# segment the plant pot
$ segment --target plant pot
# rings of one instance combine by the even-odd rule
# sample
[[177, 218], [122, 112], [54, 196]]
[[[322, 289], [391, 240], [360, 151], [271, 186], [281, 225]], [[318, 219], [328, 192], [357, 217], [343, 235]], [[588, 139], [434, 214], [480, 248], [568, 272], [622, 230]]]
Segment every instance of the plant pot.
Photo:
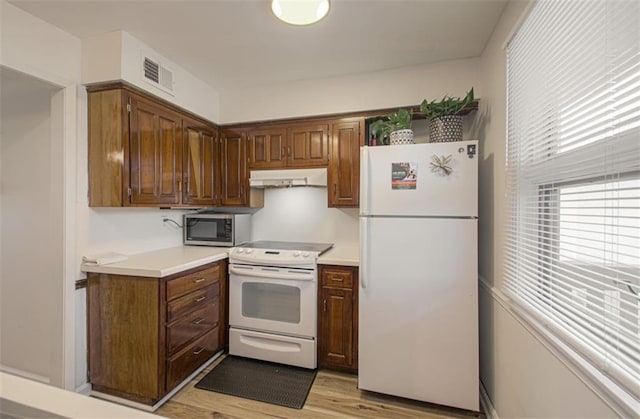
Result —
[[448, 142], [463, 141], [463, 117], [459, 115], [447, 115], [430, 119], [430, 142]]
[[401, 129], [403, 130], [398, 130], [390, 133], [390, 144], [395, 145], [414, 144], [414, 132], [410, 129]]

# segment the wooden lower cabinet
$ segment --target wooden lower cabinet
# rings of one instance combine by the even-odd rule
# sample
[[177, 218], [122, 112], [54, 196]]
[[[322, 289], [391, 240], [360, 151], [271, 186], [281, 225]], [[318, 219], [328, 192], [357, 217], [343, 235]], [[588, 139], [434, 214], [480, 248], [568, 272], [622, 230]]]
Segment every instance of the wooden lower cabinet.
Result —
[[153, 406], [225, 345], [226, 322], [226, 281], [227, 263], [225, 259], [165, 278], [154, 278], [96, 273], [88, 273], [87, 297], [88, 315], [89, 376], [93, 390]]
[[357, 373], [358, 335], [358, 267], [319, 265], [319, 271], [318, 332], [318, 367]]

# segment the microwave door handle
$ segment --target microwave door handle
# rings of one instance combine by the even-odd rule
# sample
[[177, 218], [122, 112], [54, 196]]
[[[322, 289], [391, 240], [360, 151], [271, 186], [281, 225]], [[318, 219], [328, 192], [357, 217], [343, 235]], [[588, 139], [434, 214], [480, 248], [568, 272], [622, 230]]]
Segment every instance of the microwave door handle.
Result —
[[232, 266], [229, 269], [230, 274], [248, 277], [255, 277], [269, 279], [297, 280], [300, 281], [313, 281], [314, 277], [313, 272], [306, 273], [302, 272], [293, 272], [290, 270], [280, 270], [267, 272], [260, 270], [256, 270], [252, 268], [247, 268]]

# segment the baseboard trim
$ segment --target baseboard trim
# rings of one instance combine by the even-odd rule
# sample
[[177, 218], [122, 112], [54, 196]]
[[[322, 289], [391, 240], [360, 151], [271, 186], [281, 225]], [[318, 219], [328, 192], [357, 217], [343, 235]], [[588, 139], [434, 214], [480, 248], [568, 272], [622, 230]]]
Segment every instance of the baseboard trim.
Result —
[[40, 382], [46, 384], [50, 384], [50, 378], [37, 374], [17, 369], [2, 365], [0, 365], [0, 371], [13, 375]]
[[223, 354], [221, 350], [207, 361], [170, 392], [154, 405], [148, 405], [97, 391], [91, 391], [90, 395], [99, 398], [145, 411], [149, 412], [153, 412], [165, 403], [201, 372]]
[[499, 419], [498, 413], [496, 411], [482, 382], [480, 382], [480, 402], [483, 410], [487, 418], [488, 419]]

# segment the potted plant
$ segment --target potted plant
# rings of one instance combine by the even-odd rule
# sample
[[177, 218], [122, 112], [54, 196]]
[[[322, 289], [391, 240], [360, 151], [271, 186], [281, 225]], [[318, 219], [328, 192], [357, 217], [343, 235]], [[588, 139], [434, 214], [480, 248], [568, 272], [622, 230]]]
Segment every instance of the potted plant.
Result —
[[371, 125], [370, 130], [382, 143], [385, 143], [385, 138], [389, 138], [391, 145], [406, 144], [413, 144], [413, 131], [411, 128], [412, 114], [409, 110], [403, 109], [399, 109], [398, 111], [388, 115], [386, 120], [382, 119], [374, 121]]
[[470, 103], [474, 101], [474, 91], [472, 86], [464, 98], [445, 96], [441, 100], [429, 102], [425, 99], [420, 106], [420, 110], [430, 122], [430, 142], [439, 142], [462, 141], [462, 137], [463, 117], [458, 113]]

